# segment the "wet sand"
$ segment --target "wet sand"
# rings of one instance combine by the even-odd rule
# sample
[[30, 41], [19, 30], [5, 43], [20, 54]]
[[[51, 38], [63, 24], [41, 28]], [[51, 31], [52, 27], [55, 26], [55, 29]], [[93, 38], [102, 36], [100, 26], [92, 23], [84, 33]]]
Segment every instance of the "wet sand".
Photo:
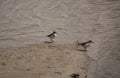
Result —
[[74, 73], [79, 74], [80, 76], [80, 78], [85, 78], [87, 70], [86, 68], [88, 60], [87, 55], [86, 53], [82, 52], [76, 50], [74, 45], [72, 44], [63, 44], [51, 43], [53, 44], [46, 43], [43, 43], [39, 44], [35, 44], [16, 47], [2, 48], [0, 48], [0, 78], [71, 78], [70, 75]]

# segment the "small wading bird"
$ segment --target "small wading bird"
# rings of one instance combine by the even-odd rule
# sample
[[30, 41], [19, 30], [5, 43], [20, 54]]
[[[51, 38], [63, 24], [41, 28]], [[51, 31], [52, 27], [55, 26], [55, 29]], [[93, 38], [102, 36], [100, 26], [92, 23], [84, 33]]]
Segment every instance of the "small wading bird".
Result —
[[79, 74], [75, 74], [75, 73], [70, 76], [73, 78], [79, 78]]
[[88, 47], [90, 47], [91, 43], [95, 43], [91, 40], [89, 40], [89, 41], [81, 43], [77, 43], [78, 46], [81, 46], [85, 49], [83, 50], [79, 50], [81, 51], [85, 51], [86, 52]]
[[49, 37], [51, 42], [54, 42], [54, 40], [53, 40], [57, 35], [56, 31], [54, 31], [50, 34], [46, 36]]

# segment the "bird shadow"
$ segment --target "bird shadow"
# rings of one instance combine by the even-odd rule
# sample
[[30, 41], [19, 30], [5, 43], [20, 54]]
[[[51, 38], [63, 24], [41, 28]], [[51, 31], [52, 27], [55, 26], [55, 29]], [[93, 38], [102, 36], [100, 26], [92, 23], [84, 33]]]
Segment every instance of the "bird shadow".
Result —
[[43, 42], [49, 44], [54, 43], [50, 41], [45, 41]]
[[87, 52], [87, 50], [79, 50], [78, 48], [78, 51]]

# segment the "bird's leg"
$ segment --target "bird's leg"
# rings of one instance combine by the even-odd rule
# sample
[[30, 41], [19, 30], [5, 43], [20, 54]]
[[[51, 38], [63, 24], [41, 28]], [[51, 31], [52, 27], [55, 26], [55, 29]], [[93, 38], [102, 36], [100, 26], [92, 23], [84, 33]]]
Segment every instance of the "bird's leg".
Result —
[[86, 46], [83, 46], [85, 53], [87, 50]]
[[51, 39], [50, 37], [51, 42], [54, 42], [52, 37]]

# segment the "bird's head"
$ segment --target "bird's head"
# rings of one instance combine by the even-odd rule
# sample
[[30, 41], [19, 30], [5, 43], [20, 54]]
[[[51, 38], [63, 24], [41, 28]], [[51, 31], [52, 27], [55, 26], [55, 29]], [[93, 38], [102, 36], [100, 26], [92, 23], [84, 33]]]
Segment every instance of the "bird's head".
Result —
[[90, 43], [95, 43], [91, 40], [87, 41]]
[[56, 31], [53, 31], [53, 33], [56, 33]]
[[56, 37], [58, 33], [55, 31], [53, 31], [53, 33]]

